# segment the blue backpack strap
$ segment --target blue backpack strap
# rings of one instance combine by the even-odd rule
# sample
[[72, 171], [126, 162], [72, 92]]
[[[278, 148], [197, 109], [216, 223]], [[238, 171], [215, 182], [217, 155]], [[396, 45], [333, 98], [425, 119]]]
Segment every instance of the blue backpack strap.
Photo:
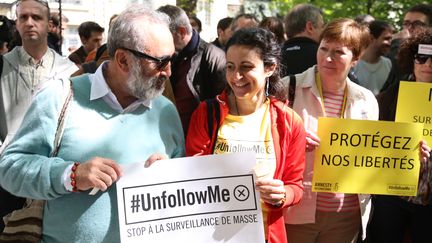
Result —
[[[213, 130], [214, 124], [213, 126], [214, 119], [216, 122], [216, 134], [218, 130], [220, 122], [220, 108], [218, 102], [213, 98], [214, 99], [209, 99], [205, 100], [205, 101], [207, 105], [207, 112], [208, 130], [208, 134], [211, 141], [213, 141]], [[215, 142], [213, 145], [212, 151], [214, 151], [215, 146]]]

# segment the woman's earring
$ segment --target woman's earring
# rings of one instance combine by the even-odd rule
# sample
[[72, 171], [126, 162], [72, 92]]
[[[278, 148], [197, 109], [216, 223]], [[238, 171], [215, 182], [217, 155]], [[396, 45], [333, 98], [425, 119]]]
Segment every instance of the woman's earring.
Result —
[[267, 98], [269, 95], [269, 79], [267, 76], [266, 81], [266, 91], [265, 92]]

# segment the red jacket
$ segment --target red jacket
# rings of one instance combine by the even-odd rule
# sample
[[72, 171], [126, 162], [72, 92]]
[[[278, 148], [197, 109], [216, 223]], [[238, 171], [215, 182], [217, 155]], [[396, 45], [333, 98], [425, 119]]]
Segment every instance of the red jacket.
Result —
[[[303, 195], [303, 187], [302, 183], [305, 164], [306, 136], [302, 120], [297, 114], [284, 103], [273, 98], [270, 99], [270, 112], [272, 128], [272, 135], [274, 143], [276, 158], [276, 170], [274, 176], [275, 179], [283, 180], [284, 184], [290, 186], [294, 192], [294, 198], [293, 202], [287, 202], [280, 208], [276, 209], [267, 204], [269, 210], [267, 222], [268, 222], [268, 243], [287, 243], [282, 209], [298, 203]], [[213, 154], [212, 148], [215, 141], [217, 132], [216, 119], [213, 123], [213, 138], [209, 138], [207, 117], [207, 106], [206, 102], [202, 102], [195, 111], [192, 116], [190, 123], [186, 141], [186, 152], [187, 156], [205, 155]], [[224, 92], [216, 98], [220, 108], [220, 126], [227, 115], [229, 110], [227, 101], [228, 99], [226, 92]]]

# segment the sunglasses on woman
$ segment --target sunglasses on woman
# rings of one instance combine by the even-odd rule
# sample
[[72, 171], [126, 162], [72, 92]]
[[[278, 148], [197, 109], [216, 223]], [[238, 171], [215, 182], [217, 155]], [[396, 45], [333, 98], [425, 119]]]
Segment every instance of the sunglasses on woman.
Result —
[[432, 58], [432, 55], [419, 54], [415, 54], [414, 58], [414, 62], [417, 64], [425, 64], [429, 58]]

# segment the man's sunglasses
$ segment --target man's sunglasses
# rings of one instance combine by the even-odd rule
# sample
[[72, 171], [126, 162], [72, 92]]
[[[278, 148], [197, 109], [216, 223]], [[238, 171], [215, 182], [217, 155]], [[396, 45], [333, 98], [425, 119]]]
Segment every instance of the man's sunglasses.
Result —
[[126, 50], [130, 52], [135, 56], [139, 58], [142, 58], [150, 60], [156, 63], [156, 69], [160, 71], [164, 69], [172, 59], [172, 56], [168, 56], [161, 58], [157, 58], [144, 53], [139, 51], [128, 48], [125, 48], [123, 47], [119, 49], [123, 49]]
[[416, 54], [415, 54], [414, 58], [414, 62], [417, 64], [425, 64], [429, 58], [432, 58], [432, 55]]

